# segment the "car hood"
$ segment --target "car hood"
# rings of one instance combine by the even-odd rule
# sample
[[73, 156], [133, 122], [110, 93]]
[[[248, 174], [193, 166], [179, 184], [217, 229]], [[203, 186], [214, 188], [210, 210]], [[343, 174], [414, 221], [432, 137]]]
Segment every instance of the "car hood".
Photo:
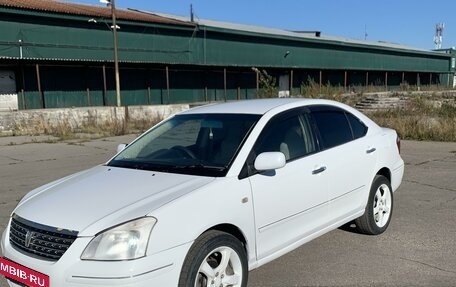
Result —
[[103, 230], [130, 220], [147, 215], [154, 210], [179, 197], [211, 182], [214, 178], [198, 176], [175, 174], [102, 166], [99, 166], [55, 182], [33, 191], [22, 200], [13, 212], [23, 218], [37, 223], [62, 229], [78, 231], [80, 236], [92, 236]]

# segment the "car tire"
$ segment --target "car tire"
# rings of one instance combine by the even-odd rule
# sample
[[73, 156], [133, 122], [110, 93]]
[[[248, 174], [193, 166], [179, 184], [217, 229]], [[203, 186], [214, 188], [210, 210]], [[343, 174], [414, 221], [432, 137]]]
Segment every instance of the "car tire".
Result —
[[208, 286], [227, 287], [243, 287], [247, 286], [248, 275], [247, 260], [246, 252], [242, 243], [235, 237], [227, 233], [215, 230], [211, 230], [203, 234], [195, 241], [185, 259], [181, 272], [178, 287], [204, 287]]
[[383, 233], [388, 227], [391, 220], [393, 208], [393, 195], [391, 185], [388, 179], [381, 175], [376, 175], [373, 181], [365, 211], [363, 215], [355, 220], [355, 222], [357, 229], [360, 233], [371, 235], [377, 235]]

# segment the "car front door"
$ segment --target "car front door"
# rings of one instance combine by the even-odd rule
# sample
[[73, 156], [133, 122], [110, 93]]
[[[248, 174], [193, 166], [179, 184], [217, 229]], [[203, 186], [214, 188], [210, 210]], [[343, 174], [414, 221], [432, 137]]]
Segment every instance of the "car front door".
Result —
[[[285, 155], [286, 165], [280, 169], [262, 172], [255, 172], [249, 178], [253, 195], [257, 242], [257, 256], [259, 261], [272, 259], [284, 252], [297, 246], [305, 241], [307, 237], [319, 230], [328, 221], [327, 214], [327, 181], [324, 168], [317, 152], [317, 146], [307, 114], [303, 113], [289, 113], [274, 117], [264, 129], [254, 147], [250, 159], [263, 152], [280, 151]], [[253, 161], [247, 164], [253, 165]]]

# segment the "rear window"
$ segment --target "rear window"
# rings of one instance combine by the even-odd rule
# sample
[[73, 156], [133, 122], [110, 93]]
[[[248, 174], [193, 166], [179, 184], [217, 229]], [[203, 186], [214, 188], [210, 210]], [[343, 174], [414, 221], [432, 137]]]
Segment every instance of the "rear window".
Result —
[[328, 149], [348, 142], [353, 140], [352, 131], [346, 116], [343, 111], [338, 111], [332, 110], [330, 111], [316, 111], [312, 112], [312, 114], [320, 134], [321, 140], [321, 144], [323, 149]]
[[367, 132], [367, 127], [357, 118], [351, 114], [350, 113], [346, 113], [348, 119], [350, 123], [351, 128], [353, 133], [354, 138], [357, 139], [363, 137]]

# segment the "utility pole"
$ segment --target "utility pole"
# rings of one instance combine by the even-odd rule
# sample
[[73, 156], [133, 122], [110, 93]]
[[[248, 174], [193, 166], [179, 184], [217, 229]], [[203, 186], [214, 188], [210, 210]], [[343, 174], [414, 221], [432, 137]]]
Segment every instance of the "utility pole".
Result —
[[117, 107], [121, 107], [120, 86], [120, 81], [119, 70], [118, 59], [117, 30], [116, 17], [115, 0], [110, 0], [111, 4], [111, 9], [113, 28], [113, 32], [114, 52], [115, 76], [116, 94], [116, 99]]
[[116, 106], [119, 107], [121, 106], [120, 87], [120, 77], [119, 73], [118, 56], [118, 47], [117, 32], [116, 15], [115, 0], [100, 0], [101, 3], [105, 3], [111, 7], [112, 24], [113, 38], [114, 55], [115, 75], [116, 97]]

